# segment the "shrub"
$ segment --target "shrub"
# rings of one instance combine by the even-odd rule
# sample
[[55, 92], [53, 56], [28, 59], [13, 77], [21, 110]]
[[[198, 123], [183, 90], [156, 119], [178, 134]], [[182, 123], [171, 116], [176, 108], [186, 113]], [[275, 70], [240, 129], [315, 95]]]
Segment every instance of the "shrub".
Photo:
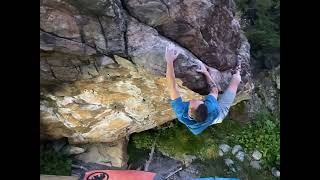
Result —
[[204, 132], [200, 135], [195, 136], [182, 124], [176, 121], [174, 127], [163, 129], [151, 130], [136, 134], [131, 135], [131, 140], [133, 144], [136, 148], [145, 149], [150, 149], [156, 137], [157, 137], [157, 149], [164, 153], [173, 157], [180, 157], [184, 155], [184, 154], [195, 155], [202, 159], [212, 158], [216, 156], [218, 151], [217, 143], [212, 137], [209, 131]]
[[180, 157], [185, 154], [196, 155], [201, 160], [213, 159], [218, 157], [218, 148], [219, 144], [226, 143], [230, 145], [241, 144], [247, 153], [256, 149], [263, 153], [264, 165], [277, 165], [279, 169], [280, 161], [280, 126], [279, 121], [274, 120], [270, 114], [262, 112], [258, 114], [255, 123], [243, 124], [226, 118], [223, 123], [208, 127], [204, 132], [199, 135], [194, 135], [182, 124], [176, 121], [174, 127], [164, 129], [160, 129], [145, 131], [144, 132], [131, 135], [130, 143], [137, 148], [147, 150], [151, 149], [153, 143], [156, 137], [157, 139], [157, 144], [156, 148], [160, 151], [172, 157]]
[[271, 66], [276, 65], [280, 62], [280, 0], [236, 0], [237, 8], [241, 12], [241, 16], [242, 22], [247, 22], [246, 24], [242, 23], [243, 28], [250, 43], [251, 47], [251, 56], [260, 61], [266, 65], [271, 63]]
[[240, 144], [244, 147], [246, 152], [251, 152], [256, 149], [260, 151], [263, 155], [263, 159], [262, 164], [265, 165], [275, 166], [279, 167], [280, 163], [280, 123], [274, 119], [270, 114], [266, 113], [260, 113], [257, 117], [257, 121], [252, 124], [248, 125], [248, 127], [244, 128], [239, 134], [233, 135], [234, 141], [236, 144]]
[[40, 174], [53, 175], [63, 175], [67, 176], [71, 175], [71, 167], [72, 159], [67, 156], [54, 151], [55, 150], [49, 149], [45, 149], [40, 152]]

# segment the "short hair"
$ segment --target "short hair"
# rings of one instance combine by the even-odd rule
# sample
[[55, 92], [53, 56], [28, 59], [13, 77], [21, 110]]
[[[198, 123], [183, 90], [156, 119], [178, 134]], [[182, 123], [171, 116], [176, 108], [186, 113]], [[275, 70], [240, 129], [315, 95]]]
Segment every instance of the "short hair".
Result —
[[206, 105], [204, 104], [200, 104], [197, 108], [197, 109], [192, 111], [192, 116], [197, 122], [201, 122], [205, 121], [208, 116], [208, 110]]

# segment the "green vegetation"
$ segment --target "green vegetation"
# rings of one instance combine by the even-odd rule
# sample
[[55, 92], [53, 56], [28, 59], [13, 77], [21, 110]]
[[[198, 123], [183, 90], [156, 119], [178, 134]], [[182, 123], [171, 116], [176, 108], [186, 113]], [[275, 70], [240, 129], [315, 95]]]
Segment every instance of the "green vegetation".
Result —
[[199, 135], [194, 135], [188, 130], [186, 126], [182, 124], [177, 121], [173, 122], [174, 126], [170, 128], [162, 129], [154, 129], [131, 135], [131, 141], [133, 146], [139, 149], [143, 149], [147, 150], [151, 149], [153, 142], [157, 136], [157, 149], [166, 154], [172, 157], [180, 157], [185, 154], [197, 155], [199, 158], [204, 159], [212, 158], [217, 156], [218, 149], [217, 145], [229, 139], [227, 136], [231, 135], [232, 131], [236, 129], [240, 132], [239, 128], [241, 124], [235, 121], [227, 120], [223, 123], [210, 127]]
[[71, 166], [72, 160], [68, 156], [58, 153], [51, 149], [42, 149], [40, 152], [40, 174], [53, 175], [64, 175], [68, 176], [71, 175]]
[[163, 129], [151, 130], [136, 134], [131, 135], [132, 145], [137, 148], [144, 149], [151, 149], [153, 141], [157, 138], [157, 149], [166, 154], [172, 157], [182, 157], [184, 154], [189, 155], [195, 155], [201, 159], [206, 159], [216, 157], [218, 152], [218, 142], [216, 138], [212, 138], [212, 132], [208, 130], [197, 136], [193, 135], [184, 125], [178, 122], [174, 122], [174, 127], [172, 128]]
[[236, 0], [237, 9], [241, 12], [241, 23], [244, 30], [251, 46], [251, 54], [253, 58], [264, 63], [266, 65], [271, 66], [277, 65], [280, 61], [280, 0]]
[[242, 145], [245, 149], [246, 152], [251, 152], [255, 149], [258, 149], [263, 155], [263, 159], [262, 164], [272, 166], [277, 166], [277, 168], [280, 168], [280, 123], [274, 119], [270, 114], [264, 112], [257, 115], [257, 121], [254, 123], [249, 125], [240, 132], [240, 133], [232, 135], [232, 139], [233, 139], [235, 143]]
[[236, 166], [241, 167], [235, 173], [229, 170], [229, 168], [225, 165], [224, 158], [222, 157], [217, 157], [217, 158], [204, 161], [195, 161], [195, 165], [196, 164], [200, 166], [200, 176], [203, 177], [222, 177], [235, 178], [250, 180], [276, 180], [277, 178], [272, 176], [271, 172], [269, 171], [261, 171], [254, 169], [249, 165], [249, 161], [245, 160], [244, 162], [234, 161], [235, 165]]
[[276, 121], [269, 113], [260, 113], [254, 123], [244, 124], [228, 119], [224, 120], [223, 123], [211, 126], [201, 134], [196, 136], [191, 133], [184, 125], [176, 121], [173, 127], [164, 129], [159, 128], [154, 130], [145, 131], [141, 133], [131, 135], [130, 143], [129, 144], [129, 162], [133, 162], [133, 159], [137, 159], [136, 154], [130, 152], [131, 149], [136, 149], [131, 151], [137, 153], [137, 149], [145, 150], [142, 155], [147, 153], [151, 149], [153, 141], [157, 138], [157, 149], [163, 153], [175, 158], [181, 157], [185, 154], [197, 156], [201, 161], [218, 160], [218, 148], [219, 144], [226, 143], [232, 146], [238, 144], [242, 145], [247, 153], [251, 152], [256, 149], [262, 152], [264, 161], [262, 162], [265, 168], [272, 166], [277, 166], [279, 169], [280, 161], [280, 126], [279, 121]]
[[157, 136], [157, 149], [166, 154], [172, 157], [182, 157], [184, 154], [189, 155], [195, 155], [199, 158], [203, 160], [216, 157], [218, 156], [218, 144], [225, 142], [228, 138], [233, 132], [240, 131], [241, 124], [235, 121], [225, 120], [224, 123], [209, 127], [209, 128], [199, 135], [194, 135], [188, 130], [186, 126], [176, 121], [172, 123], [175, 125], [171, 128], [161, 129], [162, 128], [141, 132], [143, 133], [132, 134], [131, 137], [132, 146], [133, 146], [139, 149], [151, 149], [153, 142]]

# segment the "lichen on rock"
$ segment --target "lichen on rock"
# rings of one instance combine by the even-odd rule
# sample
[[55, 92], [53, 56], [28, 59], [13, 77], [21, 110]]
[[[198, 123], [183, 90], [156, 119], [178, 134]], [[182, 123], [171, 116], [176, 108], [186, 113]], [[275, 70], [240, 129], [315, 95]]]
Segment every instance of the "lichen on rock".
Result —
[[110, 0], [79, 1], [69, 0], [40, 0], [40, 83], [41, 87], [40, 114], [41, 134], [54, 139], [68, 136], [70, 143], [110, 142], [124, 137], [134, 132], [140, 132], [160, 125], [176, 118], [170, 105], [165, 76], [166, 64], [164, 57], [164, 50], [168, 44], [173, 43], [182, 52], [174, 63], [175, 71], [180, 92], [184, 100], [199, 99], [208, 93], [207, 84], [204, 76], [196, 71], [202, 61], [217, 70], [214, 77], [223, 89], [227, 87], [231, 77], [231, 73], [237, 58], [243, 59], [242, 76], [243, 83], [240, 84], [235, 103], [250, 99], [253, 86], [251, 78], [250, 65], [250, 45], [241, 31], [233, 14], [233, 7], [224, 1], [217, 1], [213, 3], [209, 1], [194, 2], [188, 1], [173, 1], [169, 3], [153, 1], [130, 1]]

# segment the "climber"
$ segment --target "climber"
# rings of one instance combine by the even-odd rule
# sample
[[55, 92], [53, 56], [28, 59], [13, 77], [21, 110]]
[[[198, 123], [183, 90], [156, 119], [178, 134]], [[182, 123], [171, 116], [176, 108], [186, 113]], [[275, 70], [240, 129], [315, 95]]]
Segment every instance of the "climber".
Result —
[[175, 78], [173, 63], [177, 57], [180, 53], [175, 47], [175, 46], [171, 44], [166, 47], [165, 55], [165, 59], [167, 63], [167, 70], [166, 74], [167, 84], [171, 100], [170, 104], [175, 112], [178, 120], [182, 123], [186, 125], [192, 133], [196, 135], [199, 134], [209, 126], [214, 124], [221, 123], [228, 113], [229, 109], [233, 102], [235, 98], [238, 86], [241, 80], [240, 72], [241, 68], [241, 62], [239, 61], [237, 62], [237, 66], [231, 80], [229, 86], [222, 95], [218, 98], [218, 84], [212, 79], [210, 74], [208, 71], [209, 67], [200, 61], [200, 69], [197, 70], [197, 72], [202, 73], [206, 78], [207, 82], [209, 86], [210, 93], [206, 97], [204, 101], [200, 100], [193, 99], [186, 102], [182, 101], [182, 99], [179, 93]]

